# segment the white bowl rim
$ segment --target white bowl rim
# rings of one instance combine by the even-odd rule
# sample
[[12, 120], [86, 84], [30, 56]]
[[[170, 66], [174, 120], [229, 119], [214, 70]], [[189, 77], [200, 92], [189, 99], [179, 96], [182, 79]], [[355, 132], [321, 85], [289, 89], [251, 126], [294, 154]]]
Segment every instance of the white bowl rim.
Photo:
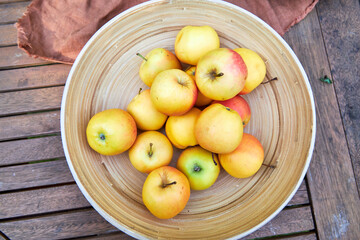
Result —
[[[110, 223], [117, 228], [130, 236], [140, 239], [146, 239], [146, 237], [130, 230], [123, 225], [119, 224], [114, 218], [103, 210], [88, 193], [78, 177], [71, 161], [65, 137], [65, 109], [68, 91], [71, 79], [74, 72], [82, 57], [90, 45], [103, 30], [115, 22], [124, 15], [136, 9], [144, 7], [144, 6], [159, 2], [167, 2], [171, 4], [172, 0], [151, 0], [132, 7], [122, 12], [103, 25], [88, 41], [82, 49], [76, 59], [69, 73], [62, 96], [60, 119], [62, 143], [67, 163], [74, 178], [78, 186], [82, 193], [95, 210]], [[220, 0], [208, 0], [206, 1], [225, 5], [235, 10], [247, 15], [260, 23], [276, 37], [287, 49], [297, 64], [304, 79], [310, 98], [312, 110], [312, 117], [313, 121], [312, 126], [312, 133], [309, 151], [305, 165], [300, 178], [294, 189], [289, 196], [283, 203], [281, 206], [262, 222], [250, 229], [238, 235], [234, 236], [228, 239], [235, 240], [244, 237], [259, 229], [275, 217], [289, 202], [297, 191], [301, 184], [309, 167], [311, 161], [315, 143], [316, 129], [316, 116], [314, 99], [312, 90], [306, 73], [302, 65], [294, 52], [286, 42], [274, 29], [261, 19], [259, 17], [244, 9], [231, 3]]]

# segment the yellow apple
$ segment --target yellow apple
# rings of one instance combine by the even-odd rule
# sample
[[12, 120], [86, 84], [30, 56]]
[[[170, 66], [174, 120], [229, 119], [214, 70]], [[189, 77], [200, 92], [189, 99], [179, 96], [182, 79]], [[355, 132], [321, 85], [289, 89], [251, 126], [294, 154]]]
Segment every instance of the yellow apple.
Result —
[[170, 142], [165, 135], [157, 131], [146, 131], [137, 136], [137, 138], [135, 142], [129, 150], [129, 158], [133, 166], [138, 170], [145, 173], [149, 173], [153, 170], [162, 166], [168, 165], [171, 161], [173, 154], [173, 148]]
[[193, 65], [196, 65], [201, 57], [208, 52], [212, 50], [220, 47], [220, 41], [217, 33], [212, 27], [208, 26], [186, 26], [180, 30], [176, 37], [175, 44], [175, 53], [178, 58], [181, 62]]
[[142, 193], [143, 202], [149, 211], [155, 216], [161, 219], [168, 219], [174, 217], [182, 211], [185, 207], [190, 197], [190, 185], [188, 180], [184, 174], [175, 168], [170, 166], [165, 166], [156, 169], [151, 172], [147, 177], [143, 186]]
[[86, 133], [88, 143], [92, 149], [101, 154], [106, 155], [114, 155], [119, 154], [127, 150], [131, 147], [135, 140], [137, 135], [137, 131], [136, 124], [134, 120], [130, 114], [123, 110], [119, 109], [109, 109], [98, 113], [93, 116], [88, 123]]
[[202, 111], [196, 108], [192, 108], [192, 109], [183, 115], [179, 116], [170, 116], [167, 121], [165, 127], [166, 134], [169, 139], [174, 146], [180, 149], [183, 149], [189, 146], [194, 146], [198, 144], [194, 134], [195, 124], [197, 119], [201, 112]]
[[218, 48], [207, 53], [200, 59], [196, 68], [195, 78], [196, 80], [196, 84], [200, 92], [210, 99], [217, 100], [227, 100], [237, 95], [243, 88], [245, 84], [245, 79], [247, 75], [247, 68], [243, 60], [239, 54], [232, 50], [227, 48]]
[[241, 142], [237, 148], [233, 152], [226, 154], [219, 154], [219, 159], [222, 166], [225, 170], [227, 172], [232, 176], [238, 178], [246, 178], [251, 176], [255, 174], [260, 168], [264, 160], [264, 151], [262, 146], [258, 139], [253, 136], [249, 134], [244, 133], [243, 138]]
[[264, 79], [266, 74], [266, 66], [264, 62], [260, 56], [255, 52], [249, 49], [243, 48], [236, 48], [238, 49], [234, 49], [243, 59], [247, 67], [248, 71], [248, 75], [247, 75], [244, 88], [242, 89], [240, 93], [241, 95], [249, 93], [262, 83]]
[[188, 148], [181, 153], [177, 162], [177, 168], [186, 175], [190, 183], [190, 188], [193, 190], [203, 190], [208, 188], [214, 184], [217, 179], [220, 172], [220, 166], [217, 155], [198, 146], [194, 147]]
[[245, 127], [248, 123], [250, 120], [251, 116], [251, 112], [250, 107], [246, 100], [240, 96], [238, 95], [230, 99], [223, 101], [214, 101], [211, 103], [219, 103], [234, 110], [238, 112], [243, 122], [243, 127]]
[[228, 153], [233, 151], [240, 143], [242, 138], [243, 132], [243, 126], [242, 121], [240, 115], [236, 111], [224, 106], [221, 104], [216, 103], [212, 104], [203, 110], [198, 118], [195, 127], [195, 135], [198, 142], [201, 147], [211, 152], [218, 153]]
[[128, 105], [127, 110], [134, 119], [138, 128], [142, 130], [157, 130], [161, 128], [164, 124], [166, 122], [167, 116], [157, 110], [151, 100], [150, 94], [150, 90], [149, 89], [142, 91], [140, 90], [138, 95], [136, 95]]
[[151, 99], [156, 109], [162, 113], [166, 115], [171, 116], [181, 115], [187, 112], [194, 106], [197, 96], [197, 88], [195, 83], [193, 79], [187, 74], [184, 71], [176, 69], [172, 69], [163, 71], [156, 76], [150, 90]]
[[140, 53], [136, 54], [142, 58], [143, 58], [139, 71], [139, 75], [141, 79], [147, 86], [151, 87], [153, 81], [157, 74], [165, 70], [170, 69], [181, 69], [181, 65], [179, 61], [173, 53], [163, 48], [157, 48], [152, 50], [144, 57]]
[[[198, 90], [198, 93], [197, 98], [194, 106], [201, 107], [208, 105], [212, 102], [212, 99], [208, 98], [205, 96]], [[185, 71], [185, 72], [195, 80], [195, 76], [196, 68], [197, 67], [193, 66], [189, 68]]]

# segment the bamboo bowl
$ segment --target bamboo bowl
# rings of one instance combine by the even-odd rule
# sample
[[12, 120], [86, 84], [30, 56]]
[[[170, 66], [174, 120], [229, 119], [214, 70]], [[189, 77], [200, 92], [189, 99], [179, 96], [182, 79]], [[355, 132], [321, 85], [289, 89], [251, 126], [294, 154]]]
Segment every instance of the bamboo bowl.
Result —
[[[315, 134], [315, 114], [312, 92], [304, 70], [294, 53], [281, 37], [265, 23], [250, 13], [231, 4], [219, 1], [171, 1], [160, 0], [143, 3], [122, 13], [103, 26], [89, 41], [79, 55], [70, 72], [64, 92], [61, 111], [61, 130], [64, 149], [69, 167], [81, 191], [96, 210], [109, 222], [126, 233], [136, 238], [191, 239], [211, 239], [240, 238], [258, 229], [279, 213], [292, 197], [298, 188], [308, 168], [313, 150]], [[141, 60], [136, 56], [136, 52], [147, 53], [153, 48], [162, 47], [174, 51], [174, 43], [177, 32], [186, 25], [210, 25], [218, 32], [222, 47], [234, 48], [243, 47], [255, 50], [265, 59], [267, 67], [266, 81], [277, 76], [277, 81], [261, 85], [254, 91], [244, 96], [249, 102], [252, 112], [251, 120], [244, 130], [258, 138], [263, 145], [265, 152], [265, 164], [277, 165], [275, 169], [263, 166], [256, 175], [247, 179], [235, 179], [222, 170], [216, 183], [209, 189], [202, 191], [192, 191], [190, 199], [185, 209], [177, 216], [168, 220], [161, 220], [151, 215], [142, 202], [142, 186], [147, 175], [139, 172], [130, 164], [127, 152], [116, 156], [103, 156], [95, 152], [88, 146], [85, 132], [88, 121], [96, 113], [106, 109], [115, 108], [124, 109], [141, 87], [147, 89], [138, 76]], [[180, 151], [176, 150], [172, 163], [174, 165]]]

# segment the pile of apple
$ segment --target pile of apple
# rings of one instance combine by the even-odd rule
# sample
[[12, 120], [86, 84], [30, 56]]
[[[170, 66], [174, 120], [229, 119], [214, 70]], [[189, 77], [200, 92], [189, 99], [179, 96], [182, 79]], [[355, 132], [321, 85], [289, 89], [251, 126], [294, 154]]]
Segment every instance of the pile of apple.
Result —
[[[128, 151], [130, 161], [137, 170], [148, 174], [143, 187], [142, 197], [145, 205], [154, 216], [164, 219], [173, 217], [183, 210], [189, 199], [191, 190], [205, 190], [214, 184], [220, 172], [220, 166], [233, 177], [240, 178], [250, 177], [258, 171], [264, 161], [264, 151], [260, 142], [252, 135], [243, 133], [243, 129], [250, 120], [251, 112], [248, 103], [239, 95], [248, 94], [263, 81], [266, 73], [265, 63], [257, 53], [245, 48], [229, 49], [220, 47], [220, 40], [215, 30], [208, 26], [186, 26], [178, 33], [175, 43], [175, 54], [163, 48], [152, 49], [145, 57], [138, 53], [143, 60], [139, 72], [140, 78], [150, 89], [140, 91], [127, 106], [127, 111], [119, 109], [109, 109], [96, 114], [89, 121], [86, 132], [89, 145], [100, 154], [113, 155]], [[173, 147], [184, 149], [177, 160], [176, 168], [169, 166], [173, 155]], [[159, 131], [165, 125], [166, 136]], [[189, 65], [184, 72], [181, 63]], [[137, 129], [144, 131], [137, 136]]]

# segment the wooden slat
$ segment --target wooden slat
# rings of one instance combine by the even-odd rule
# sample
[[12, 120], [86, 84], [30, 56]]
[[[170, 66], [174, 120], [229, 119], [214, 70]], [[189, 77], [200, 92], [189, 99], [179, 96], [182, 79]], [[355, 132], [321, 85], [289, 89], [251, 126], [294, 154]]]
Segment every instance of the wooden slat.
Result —
[[49, 159], [59, 158], [64, 157], [64, 153], [60, 136], [52, 136], [48, 137], [36, 138], [31, 139], [21, 140], [6, 142], [0, 142], [0, 155], [2, 156], [0, 159], [0, 166], [16, 164]]
[[245, 239], [259, 238], [262, 237], [278, 235], [299, 232], [312, 230], [315, 228], [312, 216], [310, 207], [304, 207], [285, 209], [278, 214], [275, 218], [258, 230], [244, 238]]
[[48, 64], [51, 62], [46, 61], [36, 58], [29, 57], [24, 51], [20, 49], [16, 46], [11, 46], [9, 47], [4, 47], [0, 48], [0, 69], [4, 69], [20, 67], [31, 66]]
[[44, 239], [57, 239], [70, 238], [93, 235], [98, 234], [102, 234], [117, 231], [117, 229], [110, 224], [95, 211], [91, 209], [92, 210], [87, 210], [72, 212], [61, 214], [56, 214], [49, 216], [39, 217], [30, 219], [6, 222], [0, 223], [0, 230], [11, 239], [24, 240], [37, 239], [35, 240]]
[[310, 233], [308, 234], [304, 234], [293, 236], [287, 236], [276, 238], [274, 239], [280, 239], [297, 240], [317, 240], [317, 237], [315, 233]]
[[[103, 234], [107, 232], [118, 232], [118, 230], [105, 221], [95, 210], [80, 211], [80, 212], [60, 214], [23, 220], [19, 220], [0, 223], [0, 227], [7, 236], [11, 239], [50, 239], [71, 238], [99, 234]], [[269, 223], [259, 230], [245, 238], [246, 239], [283, 234], [313, 230], [314, 226], [312, 220], [310, 207], [287, 209], [283, 211]], [[97, 238], [91, 237], [94, 239], [103, 239], [101, 235]], [[109, 239], [114, 239], [110, 234]]]
[[338, 100], [341, 112], [341, 115], [345, 129], [348, 146], [349, 147], [359, 193], [360, 193], [360, 101], [360, 18], [360, 4], [358, 0], [349, 0], [344, 3], [335, 1], [320, 1], [317, 7], [321, 28], [323, 33], [324, 41], [327, 52]]
[[95, 236], [85, 237], [81, 239], [83, 240], [120, 240], [118, 239], [125, 240], [132, 240], [136, 239], [122, 232], [116, 232], [118, 233], [113, 233], [104, 235], [104, 234]]
[[0, 33], [1, 31], [0, 38], [0, 46], [2, 46], [15, 45], [17, 42], [17, 32], [15, 27], [14, 24], [8, 24], [4, 25], [0, 25]]
[[29, 137], [49, 134], [58, 133], [60, 132], [60, 111], [50, 111], [50, 112], [22, 115], [18, 116], [6, 117], [0, 118], [0, 141]]
[[317, 16], [316, 11], [312, 11], [303, 21], [293, 27], [293, 29], [286, 34], [285, 39], [290, 43], [300, 59], [310, 79], [316, 104], [317, 122], [317, 128], [315, 148], [313, 158], [309, 170], [307, 174], [307, 178], [311, 195], [317, 229], [320, 239], [359, 239], [360, 230], [359, 226], [360, 218], [360, 202], [355, 181], [354, 174], [340, 115], [335, 92], [333, 85], [326, 84], [318, 80], [321, 74], [331, 75], [328, 61]]
[[1, 108], [0, 117], [2, 116], [32, 112], [48, 110], [60, 109], [61, 101], [64, 88], [63, 86], [56, 86], [58, 87], [53, 87], [29, 90], [10, 92], [4, 93], [0, 93], [0, 104]]
[[287, 206], [291, 206], [300, 205], [309, 204], [308, 190], [307, 189], [305, 181], [303, 181], [299, 188], [292, 199], [290, 201]]
[[[74, 183], [73, 185], [69, 185], [45, 188], [28, 191], [24, 191], [12, 193], [2, 194], [0, 200], [0, 219], [19, 217], [36, 214], [65, 210], [69, 210], [82, 207], [89, 207], [90, 205], [84, 197], [78, 188]], [[293, 197], [297, 198], [298, 193]], [[300, 203], [304, 205], [304, 202]], [[17, 185], [22, 185], [18, 183]]]
[[19, 2], [29, 2], [32, 0], [0, 0], [0, 4], [10, 3]]
[[75, 209], [77, 208], [90, 207], [90, 205], [80, 191], [76, 184], [68, 185], [55, 187], [39, 189], [35, 190], [18, 192], [5, 194], [2, 194], [0, 198], [0, 218], [3, 219], [18, 217], [21, 217], [29, 215], [46, 213], [58, 211]]
[[71, 174], [68, 166], [65, 160], [58, 160], [54, 161], [21, 165], [17, 166], [0, 168], [0, 192], [3, 191], [16, 190], [29, 188], [34, 187], [44, 186], [57, 184], [74, 182], [73, 178]]
[[7, 23], [16, 22], [18, 18], [20, 18], [26, 10], [26, 9], [29, 4], [29, 2], [14, 2], [16, 3], [1, 4], [0, 7], [0, 24], [3, 23]]
[[70, 65], [60, 64], [54, 64], [56, 65], [51, 65], [25, 68], [0, 71], [0, 92], [4, 91], [19, 90], [35, 88], [52, 86], [59, 85], [64, 85], [71, 67]]

